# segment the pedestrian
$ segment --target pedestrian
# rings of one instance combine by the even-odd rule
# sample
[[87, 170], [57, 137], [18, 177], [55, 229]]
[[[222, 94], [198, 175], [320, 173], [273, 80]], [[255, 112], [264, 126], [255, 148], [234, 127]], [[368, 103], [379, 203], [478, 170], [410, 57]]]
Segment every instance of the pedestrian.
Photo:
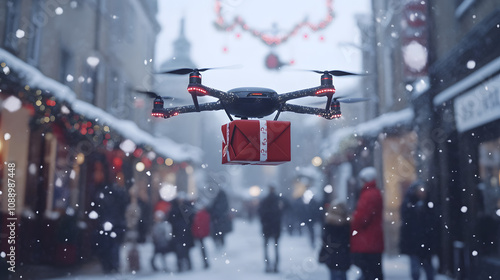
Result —
[[[119, 256], [120, 250], [120, 246], [124, 239], [126, 230], [126, 223], [125, 214], [126, 208], [129, 202], [128, 194], [125, 188], [124, 173], [117, 173], [115, 184], [101, 184], [97, 190], [94, 202], [94, 211], [96, 212], [98, 225], [97, 229], [96, 242], [97, 253], [104, 273], [115, 273], [120, 271], [120, 261]], [[104, 166], [100, 163], [96, 163], [96, 168]], [[99, 171], [104, 173], [104, 170]]]
[[352, 262], [361, 270], [362, 274], [360, 279], [367, 280], [383, 280], [382, 263], [382, 254], [384, 250], [384, 239], [382, 222], [383, 202], [381, 193], [376, 184], [377, 172], [374, 167], [365, 167], [360, 172], [358, 177], [361, 183], [361, 188], [358, 201], [354, 212], [351, 219], [351, 234], [350, 243]]
[[410, 260], [410, 270], [412, 279], [416, 280], [420, 279], [420, 269], [424, 269], [427, 280], [433, 280], [435, 276], [435, 270], [431, 261], [435, 249], [437, 237], [437, 228], [436, 217], [433, 210], [429, 205], [427, 198], [427, 192], [425, 184], [419, 180], [410, 185], [403, 202], [401, 206], [401, 217], [400, 240], [399, 246], [401, 254], [405, 254], [409, 256]]
[[137, 186], [132, 186], [129, 190], [130, 203], [127, 206], [125, 212], [125, 218], [127, 226], [126, 241], [133, 243], [137, 243], [138, 235], [138, 230], [137, 230], [139, 222], [141, 218], [141, 211], [140, 207], [138, 203], [137, 194]]
[[190, 256], [190, 250], [194, 245], [193, 235], [191, 230], [194, 213], [191, 204], [187, 199], [187, 194], [184, 192], [178, 192], [177, 197], [172, 202], [167, 220], [172, 226], [172, 241], [173, 247], [176, 253], [177, 261], [177, 266], [178, 272], [188, 271], [192, 269], [192, 266]]
[[210, 215], [205, 206], [201, 206], [201, 207], [196, 213], [193, 220], [192, 227], [192, 233], [195, 240], [200, 244], [201, 252], [203, 260], [204, 267], [206, 270], [209, 266], [208, 258], [206, 252], [204, 240], [206, 237], [210, 235]]
[[154, 224], [152, 228], [152, 239], [154, 248], [154, 252], [151, 259], [151, 265], [153, 270], [156, 271], [158, 270], [156, 263], [157, 256], [160, 256], [160, 261], [164, 272], [168, 272], [169, 270], [166, 261], [166, 254], [170, 252], [174, 252], [172, 240], [172, 227], [170, 223], [165, 220], [165, 212], [158, 210], [154, 214]]
[[[285, 202], [281, 197], [276, 194], [275, 186], [269, 186], [269, 194], [264, 198], [262, 200], [259, 205], [258, 212], [260, 218], [264, 240], [264, 250], [265, 272], [278, 272], [279, 258], [279, 250], [278, 246], [281, 229], [282, 216], [285, 206]], [[268, 251], [269, 244], [271, 239], [274, 240], [272, 244], [275, 249], [274, 255], [275, 259], [274, 263], [271, 262]]]
[[141, 218], [141, 210], [137, 201], [137, 186], [134, 186], [129, 189], [130, 202], [126, 208], [125, 215], [127, 229], [125, 237], [125, 241], [131, 243], [131, 245], [127, 255], [128, 259], [129, 271], [136, 271], [140, 270], [140, 261], [139, 252], [137, 248], [138, 232], [137, 227]]
[[217, 194], [208, 210], [211, 218], [211, 231], [212, 237], [217, 248], [220, 249], [224, 247], [226, 234], [232, 231], [232, 222], [229, 205], [228, 199], [226, 194], [224, 190], [220, 189]]
[[327, 207], [327, 211], [325, 215], [322, 237], [322, 245], [319, 256], [319, 262], [324, 264], [329, 268], [331, 280], [347, 280], [347, 271], [351, 265], [350, 260], [350, 224], [348, 218], [346, 204], [342, 202], [336, 201], [332, 201]]
[[300, 225], [304, 224], [308, 231], [311, 248], [315, 248], [316, 239], [315, 224], [322, 218], [320, 208], [320, 204], [313, 196], [312, 191], [306, 191], [302, 197], [303, 207], [303, 218]]

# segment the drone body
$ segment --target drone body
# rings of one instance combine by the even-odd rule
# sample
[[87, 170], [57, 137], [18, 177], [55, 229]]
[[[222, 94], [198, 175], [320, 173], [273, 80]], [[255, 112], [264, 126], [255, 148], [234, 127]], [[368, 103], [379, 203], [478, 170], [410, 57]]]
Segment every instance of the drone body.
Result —
[[[164, 108], [163, 97], [153, 93], [155, 97], [152, 115], [156, 117], [167, 118], [181, 114], [194, 112], [220, 110], [224, 110], [231, 121], [234, 120], [232, 116], [243, 119], [256, 118], [262, 118], [270, 115], [276, 112], [275, 120], [277, 120], [281, 112], [292, 112], [304, 114], [314, 114], [329, 119], [336, 119], [341, 116], [340, 107], [340, 102], [351, 103], [369, 100], [366, 98], [350, 98], [338, 97], [334, 98], [335, 90], [333, 83], [333, 76], [337, 76], [358, 75], [351, 73], [337, 70], [329, 71], [312, 71], [322, 74], [321, 79], [320, 86], [281, 94], [271, 89], [255, 87], [248, 87], [236, 88], [226, 92], [211, 88], [202, 84], [201, 73], [212, 68], [194, 69], [182, 68], [162, 73], [169, 74], [175, 74], [182, 75], [189, 74], [189, 82], [187, 90], [191, 95], [193, 100], [193, 105], [180, 106], [168, 108]], [[324, 108], [318, 108], [307, 106], [291, 104], [287, 103], [287, 101], [308, 96], [328, 97]], [[198, 100], [198, 96], [211, 96], [217, 98], [218, 101], [199, 104]], [[151, 92], [147, 92], [143, 92], [151, 95]]]
[[261, 118], [270, 115], [279, 109], [280, 104], [278, 100], [278, 96], [277, 92], [271, 89], [255, 87], [246, 87], [244, 88], [236, 88], [228, 91], [228, 93], [235, 96], [234, 100], [230, 106], [226, 106], [226, 109], [229, 114], [243, 119], [248, 118]]

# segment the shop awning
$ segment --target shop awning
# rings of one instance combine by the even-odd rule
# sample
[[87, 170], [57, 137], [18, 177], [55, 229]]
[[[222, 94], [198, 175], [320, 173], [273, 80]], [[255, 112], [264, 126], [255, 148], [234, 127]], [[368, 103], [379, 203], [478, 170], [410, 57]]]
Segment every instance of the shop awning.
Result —
[[16, 57], [3, 49], [0, 48], [0, 63], [5, 63], [0, 70], [7, 74], [10, 72], [15, 73], [24, 83], [32, 88], [38, 88], [49, 92], [59, 102], [63, 102], [69, 105], [70, 109], [79, 114], [102, 125], [107, 125], [123, 137], [132, 141], [137, 145], [143, 145], [151, 147], [157, 153], [165, 157], [171, 158], [175, 161], [182, 161], [201, 162], [202, 151], [198, 148], [190, 145], [177, 143], [168, 138], [162, 137], [154, 137], [149, 133], [139, 128], [136, 123], [129, 120], [121, 120], [99, 108], [93, 105], [76, 98], [76, 94], [68, 87], [42, 74], [39, 70]]
[[376, 118], [366, 122], [350, 127], [345, 127], [337, 130], [329, 136], [322, 146], [322, 158], [329, 159], [339, 154], [348, 149], [356, 147], [358, 144], [357, 138], [368, 137], [376, 137], [381, 133], [400, 128], [402, 126], [406, 126], [411, 124], [414, 118], [414, 112], [412, 108], [407, 108], [400, 111], [387, 113], [379, 116]]

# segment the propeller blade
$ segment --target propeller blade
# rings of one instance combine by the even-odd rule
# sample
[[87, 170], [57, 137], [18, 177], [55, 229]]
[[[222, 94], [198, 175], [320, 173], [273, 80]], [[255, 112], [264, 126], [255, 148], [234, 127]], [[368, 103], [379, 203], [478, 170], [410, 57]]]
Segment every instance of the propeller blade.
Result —
[[[357, 97], [352, 97], [352, 98], [345, 96], [340, 96], [332, 99], [335, 101], [338, 101], [344, 103], [354, 103], [367, 101], [371, 100], [371, 98]], [[315, 102], [309, 103], [310, 106], [325, 104], [325, 102], [323, 101], [319, 101]], [[328, 104], [328, 101], [327, 102]]]
[[197, 69], [199, 68], [181, 68], [167, 71], [159, 72], [162, 74], [169, 74], [184, 75], [189, 74], [196, 71], [197, 72], [203, 72], [208, 70], [221, 69], [235, 68], [237, 66], [228, 66], [226, 67], [219, 67], [203, 68]]
[[185, 75], [193, 72], [197, 69], [185, 68], [179, 68], [181, 69], [177, 69], [168, 71], [160, 72], [162, 74], [168, 74]]
[[341, 76], [358, 75], [363, 75], [365, 74], [361, 74], [344, 71], [338, 70], [328, 70], [324, 71], [318, 70], [301, 70], [303, 71], [307, 71], [316, 73], [321, 74], [330, 74], [334, 76]]
[[372, 99], [370, 98], [351, 98], [341, 99], [337, 98], [335, 99], [339, 101], [339, 102], [346, 103], [354, 103], [368, 101]]
[[142, 90], [136, 89], [135, 91], [139, 93], [145, 94], [149, 96], [151, 98], [155, 98], [160, 97], [165, 100], [171, 100], [175, 99], [174, 97], [166, 96], [161, 96], [156, 93], [152, 91]]
[[334, 76], [341, 76], [356, 75], [360, 75], [362, 74], [358, 74], [344, 71], [338, 70], [331, 70], [333, 71], [328, 71], [326, 72]]

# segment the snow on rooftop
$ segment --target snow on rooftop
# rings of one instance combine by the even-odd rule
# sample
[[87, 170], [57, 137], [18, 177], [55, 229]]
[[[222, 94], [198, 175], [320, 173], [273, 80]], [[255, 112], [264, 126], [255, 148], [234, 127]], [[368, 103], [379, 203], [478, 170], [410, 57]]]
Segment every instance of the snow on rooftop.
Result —
[[[337, 130], [328, 137], [327, 141], [323, 144], [322, 155], [325, 158], [329, 158], [339, 152], [343, 141], [346, 141], [349, 137], [360, 136], [367, 136], [376, 137], [381, 132], [388, 128], [390, 128], [411, 123], [414, 118], [414, 112], [412, 108], [407, 108], [396, 112], [391, 112], [381, 115], [376, 118], [352, 127], [345, 127]], [[356, 143], [352, 143], [353, 145], [357, 145]]]
[[361, 136], [376, 136], [385, 129], [397, 126], [406, 124], [411, 123], [414, 117], [414, 112], [412, 108], [408, 108], [395, 112], [391, 112], [383, 114], [374, 119], [367, 122], [362, 123], [356, 126], [354, 132]]
[[0, 48], [0, 62], [5, 62], [9, 68], [17, 73], [22, 80], [31, 87], [38, 88], [48, 91], [59, 100], [67, 102], [75, 112], [95, 121], [99, 123], [108, 125], [125, 138], [129, 139], [138, 144], [150, 145], [156, 152], [164, 156], [168, 156], [177, 161], [191, 161], [200, 162], [202, 153], [201, 149], [185, 144], [179, 144], [168, 138], [161, 138], [155, 137], [139, 128], [136, 123], [129, 120], [121, 120], [99, 108], [93, 105], [76, 98], [76, 94], [68, 87], [42, 74], [39, 70], [16, 57], [3, 49]]

